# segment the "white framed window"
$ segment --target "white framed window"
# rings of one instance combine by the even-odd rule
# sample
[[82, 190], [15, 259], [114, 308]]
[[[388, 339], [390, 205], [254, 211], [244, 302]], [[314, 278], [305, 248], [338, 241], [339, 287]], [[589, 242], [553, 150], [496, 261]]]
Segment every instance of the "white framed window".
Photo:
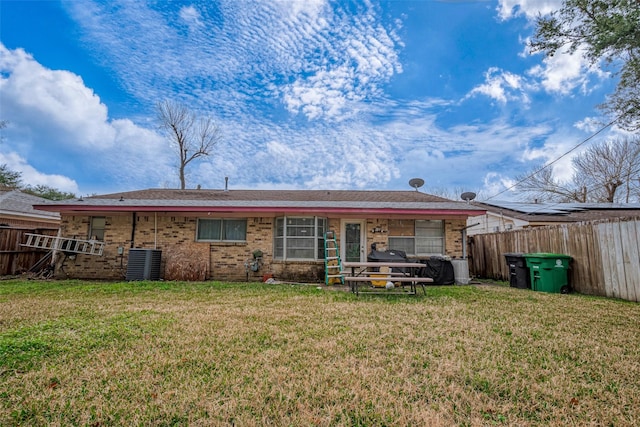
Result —
[[95, 240], [104, 241], [105, 230], [106, 224], [106, 217], [95, 217], [91, 217], [90, 219], [89, 240]]
[[444, 220], [415, 220], [411, 227], [410, 221], [404, 220], [391, 220], [389, 228], [389, 249], [404, 251], [408, 255], [441, 255], [445, 253], [444, 241], [445, 243]]
[[196, 240], [199, 241], [225, 241], [242, 242], [246, 241], [247, 221], [246, 219], [230, 219], [220, 218], [218, 219], [198, 219], [197, 225]]
[[274, 239], [274, 258], [281, 260], [316, 260], [324, 258], [324, 236], [327, 220], [321, 217], [285, 217], [276, 218], [275, 222]]

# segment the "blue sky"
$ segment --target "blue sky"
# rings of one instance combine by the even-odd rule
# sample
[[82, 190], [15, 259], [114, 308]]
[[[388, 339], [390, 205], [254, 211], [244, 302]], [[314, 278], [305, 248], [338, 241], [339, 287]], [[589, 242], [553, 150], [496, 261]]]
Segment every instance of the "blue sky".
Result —
[[[579, 54], [550, 57], [528, 54], [525, 42], [534, 32], [533, 17], [557, 8], [561, 0], [288, 1], [29, 1], [0, 1], [0, 119], [8, 121], [0, 146], [0, 163], [22, 172], [25, 183], [44, 184], [81, 195], [161, 187], [178, 188], [177, 151], [158, 133], [155, 104], [166, 99], [186, 104], [197, 113], [215, 118], [223, 135], [211, 156], [188, 167], [187, 187], [222, 188], [227, 175], [231, 189], [409, 189], [408, 181], [417, 176], [426, 182], [421, 191], [454, 195], [462, 191], [477, 191], [485, 200], [509, 188], [517, 175], [556, 158], [592, 134], [604, 119], [595, 107], [613, 90], [616, 80], [602, 64], [589, 64]], [[570, 176], [569, 155], [553, 165], [557, 177]], [[595, 139], [611, 138], [622, 132], [614, 127]], [[501, 199], [516, 197], [509, 191], [500, 195]]]

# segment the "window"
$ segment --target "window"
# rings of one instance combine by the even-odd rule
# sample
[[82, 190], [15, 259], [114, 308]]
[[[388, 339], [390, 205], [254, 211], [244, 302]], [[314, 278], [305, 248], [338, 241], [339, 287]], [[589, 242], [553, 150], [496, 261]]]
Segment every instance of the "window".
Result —
[[309, 259], [313, 260], [324, 258], [324, 233], [326, 229], [326, 218], [312, 217], [281, 217], [276, 219], [275, 223], [274, 244], [274, 259], [296, 259], [305, 260]]
[[389, 249], [405, 251], [408, 255], [439, 255], [444, 254], [444, 221], [440, 220], [418, 220], [414, 221], [398, 220], [391, 220], [389, 228]]
[[246, 241], [246, 235], [247, 223], [246, 219], [199, 219], [197, 226], [197, 241]]
[[91, 217], [90, 221], [89, 240], [96, 240], [103, 241], [105, 233], [106, 217]]

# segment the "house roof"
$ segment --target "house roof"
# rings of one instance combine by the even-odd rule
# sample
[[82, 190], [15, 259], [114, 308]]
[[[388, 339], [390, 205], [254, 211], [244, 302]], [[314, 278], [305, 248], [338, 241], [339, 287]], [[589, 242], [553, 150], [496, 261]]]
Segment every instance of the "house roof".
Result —
[[282, 212], [293, 213], [297, 212], [350, 213], [384, 213], [458, 215], [480, 215], [486, 212], [483, 208], [415, 191], [356, 191], [334, 190], [219, 190], [207, 189], [187, 190], [165, 189], [148, 189], [109, 194], [80, 199], [51, 202], [40, 204], [36, 208], [50, 211], [67, 212], [105, 211], [118, 212], [168, 211], [175, 212]]
[[501, 201], [486, 201], [484, 202], [472, 202], [476, 206], [484, 208], [488, 211], [524, 221], [540, 223], [578, 222], [612, 218], [633, 217], [640, 216], [640, 204], [636, 203], [627, 204], [615, 203], [525, 203]]
[[48, 212], [34, 209], [32, 205], [46, 203], [48, 200], [25, 193], [13, 188], [5, 187], [0, 187], [0, 216], [24, 217], [29, 219], [48, 220], [60, 220], [60, 215], [56, 212]]

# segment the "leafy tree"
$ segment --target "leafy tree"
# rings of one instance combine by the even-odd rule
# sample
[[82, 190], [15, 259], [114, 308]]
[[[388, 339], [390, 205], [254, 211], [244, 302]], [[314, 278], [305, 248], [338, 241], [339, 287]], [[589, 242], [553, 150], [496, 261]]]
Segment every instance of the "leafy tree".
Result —
[[17, 188], [21, 186], [21, 173], [11, 170], [5, 163], [0, 166], [0, 185], [13, 188]]
[[532, 173], [517, 177], [519, 190], [541, 201], [562, 202], [623, 202], [627, 203], [633, 200], [638, 200], [638, 178], [640, 174], [640, 138], [606, 141], [592, 146], [572, 159], [573, 173], [572, 179], [568, 182], [562, 182], [554, 178], [552, 168], [544, 167]]
[[46, 185], [38, 185], [34, 186], [30, 185], [23, 185], [21, 172], [13, 171], [5, 164], [0, 165], [0, 186], [4, 186], [20, 190], [26, 193], [51, 200], [62, 200], [74, 198], [75, 194], [68, 192], [64, 192]]
[[27, 186], [22, 189], [25, 193], [31, 194], [40, 197], [51, 200], [63, 200], [75, 198], [76, 196], [74, 193], [61, 191], [52, 187], [45, 185], [38, 185], [34, 186]]
[[186, 188], [185, 168], [188, 164], [201, 157], [210, 155], [213, 148], [221, 139], [221, 130], [210, 117], [198, 117], [184, 105], [165, 100], [157, 104], [157, 115], [160, 125], [166, 136], [177, 148], [179, 156], [179, 177], [182, 190]]
[[614, 93], [610, 95], [605, 103], [600, 106], [604, 111], [619, 118], [619, 125], [630, 130], [640, 130], [640, 2], [636, 0], [564, 0], [561, 8], [546, 16], [537, 17], [536, 32], [529, 45], [532, 52], [543, 52], [548, 56], [553, 56], [564, 48], [568, 49], [569, 54], [573, 54], [580, 50], [592, 64], [601, 60], [617, 69], [616, 73], [620, 78]]

